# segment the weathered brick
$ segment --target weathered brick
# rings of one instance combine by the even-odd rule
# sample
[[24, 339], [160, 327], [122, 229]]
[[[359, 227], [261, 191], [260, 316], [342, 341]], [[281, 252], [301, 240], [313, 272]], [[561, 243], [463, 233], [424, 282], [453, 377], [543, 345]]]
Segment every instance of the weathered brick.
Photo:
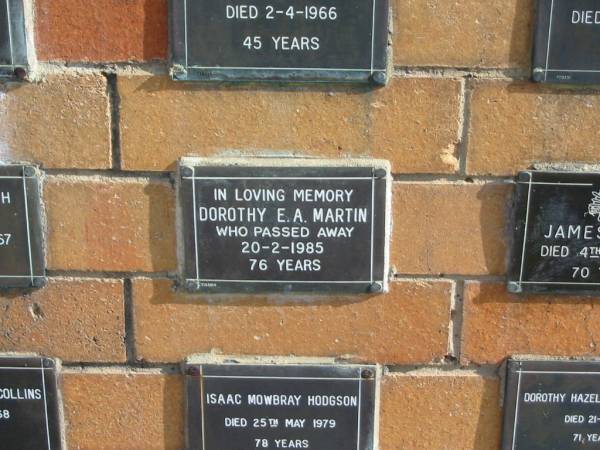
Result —
[[119, 280], [108, 281], [88, 279], [52, 278], [46, 287], [27, 294], [20, 294], [5, 292], [0, 295], [0, 349], [4, 352], [33, 352], [52, 357], [58, 357], [66, 361], [107, 362], [120, 362], [125, 361], [123, 283]]
[[59, 176], [48, 178], [45, 184], [45, 200], [48, 219], [48, 267], [52, 269], [100, 271], [163, 271], [176, 269], [175, 219], [174, 192], [167, 183], [136, 179], [114, 179], [95, 177], [70, 177]]
[[451, 1], [437, 0], [395, 0], [393, 6], [394, 20], [393, 48], [395, 64], [402, 66], [434, 66], [500, 68], [526, 68], [530, 66], [531, 29], [534, 7], [534, 0], [494, 0], [483, 2], [476, 0]]
[[133, 295], [135, 323], [135, 344], [138, 357], [145, 360], [175, 362], [190, 354], [217, 351], [227, 354], [248, 354], [322, 356], [348, 356], [356, 360], [386, 363], [409, 363], [428, 362], [441, 359], [446, 353], [447, 347], [451, 284], [446, 282], [433, 283], [393, 282], [390, 294], [368, 297], [303, 297], [261, 296], [247, 297], [237, 300], [228, 296], [206, 298], [172, 293], [169, 280], [134, 279], [133, 284]]
[[475, 83], [471, 104], [471, 117], [467, 161], [467, 172], [474, 174], [513, 174], [538, 162], [546, 163], [567, 161], [577, 163], [600, 163], [600, 154], [595, 146], [589, 144], [600, 140], [600, 130], [597, 126], [597, 119], [600, 108], [600, 97], [584, 92], [574, 92], [562, 91], [532, 83], [482, 82]]
[[507, 215], [507, 199], [510, 189], [507, 185], [495, 183], [478, 184], [460, 183], [402, 183], [394, 183], [393, 198], [393, 237], [391, 242], [392, 252], [391, 262], [397, 272], [406, 274], [499, 274], [505, 270], [505, 222]]
[[463, 362], [496, 363], [509, 356], [517, 354], [535, 354], [553, 356], [599, 356], [600, 352], [596, 345], [600, 337], [600, 310], [594, 307], [593, 299], [572, 297], [565, 299], [549, 296], [518, 296], [507, 293], [504, 283], [487, 283], [469, 282], [465, 284], [462, 350]]
[[183, 381], [180, 376], [138, 372], [126, 372], [114, 373], [99, 370], [93, 371], [63, 373], [62, 382], [67, 438], [70, 449], [87, 450], [181, 450], [184, 446], [184, 430]]
[[4, 161], [26, 161], [40, 164], [48, 168], [108, 168], [111, 164], [109, 112], [105, 77], [95, 75], [77, 76], [53, 75], [38, 83], [0, 83], [0, 159]]
[[458, 139], [460, 96], [461, 87], [459, 81], [446, 79], [394, 78], [385, 89], [357, 88], [272, 87], [265, 89], [234, 86], [225, 87], [176, 83], [161, 77], [123, 77], [118, 80], [121, 99], [121, 131], [124, 169], [161, 170], [172, 169], [180, 156], [194, 154], [198, 156], [288, 154], [325, 157], [370, 156], [391, 160], [396, 172], [453, 172], [457, 170], [456, 145]]
[[458, 371], [444, 372], [424, 369], [420, 371], [406, 374], [391, 374], [383, 378], [382, 383], [380, 420], [381, 424], [380, 432], [381, 450], [411, 450], [415, 449], [432, 450], [462, 449], [497, 450], [500, 446], [501, 422], [501, 410], [499, 402], [499, 383], [496, 378]]
[[130, 0], [126, 1], [106, 0], [89, 1], [83, 0], [35, 0], [36, 24], [36, 49], [39, 60], [56, 60], [102, 62], [135, 61], [145, 61], [155, 59], [166, 59], [168, 36], [167, 27], [168, 17], [166, 0]]

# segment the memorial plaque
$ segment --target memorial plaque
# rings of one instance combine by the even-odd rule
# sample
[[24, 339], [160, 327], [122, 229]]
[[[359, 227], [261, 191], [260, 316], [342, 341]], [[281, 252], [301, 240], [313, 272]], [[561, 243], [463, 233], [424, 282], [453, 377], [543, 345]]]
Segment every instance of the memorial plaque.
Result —
[[375, 417], [378, 374], [375, 366], [335, 365], [264, 365], [216, 364], [212, 365], [188, 365], [186, 379], [187, 401], [187, 450], [301, 449], [320, 450], [372, 450], [376, 448], [377, 434]]
[[58, 407], [57, 385], [54, 361], [44, 358], [10, 358], [0, 358], [0, 449], [5, 450], [61, 450], [61, 443]]
[[39, 180], [35, 168], [28, 166], [0, 166], [0, 287], [41, 287], [45, 282], [45, 275], [43, 245], [43, 238], [41, 226], [41, 208]]
[[386, 211], [389, 184], [387, 164], [380, 162], [378, 167], [325, 167], [187, 166], [181, 166], [180, 203], [184, 241], [184, 276], [186, 289], [210, 292], [353, 292], [357, 293], [380, 292], [386, 289], [386, 239], [388, 224]]
[[505, 413], [502, 450], [558, 450], [595, 449], [600, 446], [600, 362], [570, 361], [527, 361], [509, 360], [508, 365], [507, 388], [505, 396]]
[[5, 0], [0, 3], [0, 76], [12, 76], [17, 68], [22, 68], [27, 65], [26, 39], [25, 34], [23, 5], [22, 0]]
[[520, 173], [517, 180], [515, 198], [515, 213], [514, 238], [509, 275], [508, 289], [512, 292], [598, 293], [600, 289], [600, 174], [580, 173], [538, 172], [532, 171]]
[[537, 25], [535, 34], [533, 79], [540, 82], [557, 83], [600, 83], [600, 3], [596, 0], [538, 0], [537, 17]]
[[372, 82], [376, 84], [386, 84], [389, 0], [299, 0], [257, 0], [249, 2], [210, 0], [173, 0], [171, 4], [171, 44], [174, 80], [206, 80], [239, 81], [247, 80]]

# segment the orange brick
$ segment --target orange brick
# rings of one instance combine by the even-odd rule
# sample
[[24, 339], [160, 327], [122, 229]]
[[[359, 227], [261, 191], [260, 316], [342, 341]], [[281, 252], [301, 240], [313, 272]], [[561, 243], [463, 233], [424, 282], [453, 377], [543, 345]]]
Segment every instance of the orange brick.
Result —
[[445, 79], [393, 79], [387, 88], [375, 90], [363, 87], [287, 87], [254, 88], [235, 86], [226, 87], [177, 83], [161, 77], [123, 77], [118, 80], [121, 99], [121, 131], [124, 168], [131, 170], [162, 170], [173, 169], [177, 160], [183, 155], [212, 156], [292, 154], [298, 156], [343, 157], [371, 156], [390, 160], [396, 172], [453, 172], [457, 170], [456, 145], [458, 138], [461, 85], [458, 81]]
[[183, 381], [180, 376], [138, 372], [103, 373], [100, 369], [93, 372], [68, 372], [62, 374], [62, 386], [68, 444], [70, 449], [81, 450], [181, 450], [184, 446], [184, 430]]
[[425, 369], [421, 371], [405, 374], [391, 374], [383, 378], [381, 392], [380, 432], [381, 450], [412, 450], [416, 449], [431, 450], [464, 449], [497, 450], [500, 446], [501, 424], [501, 412], [499, 396], [499, 383], [496, 378], [458, 371], [444, 372]]
[[97, 0], [92, 2], [84, 0], [35, 0], [36, 22], [36, 47], [38, 59], [45, 60], [87, 61], [94, 62], [143, 61], [166, 58], [168, 37], [167, 26], [168, 16], [166, 0]]
[[45, 200], [48, 219], [48, 267], [52, 269], [103, 271], [166, 271], [176, 269], [175, 219], [174, 192], [168, 184], [137, 179], [115, 179], [91, 177], [57, 177], [48, 177], [45, 187]]
[[505, 270], [505, 221], [508, 216], [507, 199], [510, 189], [507, 185], [495, 183], [479, 184], [457, 183], [395, 183], [393, 193], [393, 235], [391, 243], [392, 252], [391, 263], [399, 274], [500, 274]]
[[453, 1], [437, 0], [395, 0], [393, 4], [394, 18], [393, 51], [396, 66], [437, 66], [499, 68], [528, 68], [530, 64], [530, 55], [534, 4], [533, 0], [492, 0], [485, 2], [474, 0]]
[[347, 356], [356, 360], [385, 363], [413, 363], [440, 360], [446, 354], [447, 348], [451, 284], [447, 282], [431, 283], [401, 282], [392, 283], [390, 294], [368, 297], [306, 297], [258, 296], [241, 298], [212, 296], [206, 298], [172, 293], [169, 280], [134, 279], [133, 286], [136, 349], [138, 357], [145, 360], [175, 362], [192, 353], [207, 353], [214, 350], [227, 354], [247, 354], [317, 356]]
[[66, 361], [107, 362], [120, 362], [125, 360], [124, 327], [123, 282], [114, 280], [108, 281], [88, 279], [53, 278], [45, 288], [33, 291], [29, 294], [15, 294], [4, 292], [0, 297], [0, 309], [2, 313], [0, 320], [0, 352], [33, 352], [52, 357], [58, 357]]
[[600, 311], [594, 307], [593, 299], [572, 297], [568, 298], [547, 296], [519, 296], [507, 294], [505, 284], [469, 282], [465, 285], [462, 354], [464, 363], [471, 361], [478, 363], [497, 363], [509, 356], [519, 354], [532, 354], [554, 356], [599, 356], [600, 352], [595, 343], [600, 339]]
[[96, 169], [109, 168], [111, 164], [109, 107], [106, 91], [106, 81], [104, 77], [94, 75], [78, 76], [54, 75], [39, 83], [0, 83], [0, 159], [4, 161], [26, 161], [36, 163], [48, 168], [85, 168]]
[[468, 172], [474, 174], [513, 174], [520, 170], [528, 168], [535, 162], [547, 163], [567, 161], [577, 163], [600, 163], [600, 154], [592, 143], [600, 140], [600, 130], [597, 125], [597, 118], [600, 111], [600, 97], [583, 92], [568, 92], [531, 83], [511, 83], [499, 82], [477, 82], [472, 95], [467, 166]]

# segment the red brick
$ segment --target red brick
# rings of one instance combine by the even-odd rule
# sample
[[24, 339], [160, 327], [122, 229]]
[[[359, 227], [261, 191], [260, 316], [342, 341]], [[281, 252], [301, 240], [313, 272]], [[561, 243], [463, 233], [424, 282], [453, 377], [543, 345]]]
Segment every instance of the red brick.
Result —
[[381, 450], [441, 450], [456, 449], [497, 450], [500, 446], [501, 424], [501, 412], [499, 394], [500, 389], [498, 378], [456, 370], [445, 372], [427, 369], [405, 374], [391, 374], [383, 378], [381, 390], [380, 434]]
[[133, 290], [136, 352], [139, 358], [150, 361], [176, 362], [190, 354], [217, 351], [227, 354], [246, 354], [320, 356], [346, 356], [355, 360], [385, 363], [415, 363], [439, 360], [447, 353], [451, 284], [447, 282], [424, 283], [408, 282], [393, 282], [390, 294], [368, 297], [248, 296], [240, 299], [226, 296], [199, 297], [174, 293], [168, 280], [133, 279]]
[[458, 169], [457, 150], [461, 85], [456, 79], [395, 78], [386, 88], [377, 90], [363, 87], [273, 87], [262, 89], [245, 86], [191, 85], [187, 83], [176, 83], [161, 77], [139, 77], [119, 78], [119, 89], [121, 96], [121, 126], [123, 165], [127, 170], [171, 170], [182, 155], [210, 156], [237, 155], [287, 155], [318, 157], [358, 157], [369, 156], [390, 160], [396, 172], [454, 172]]
[[125, 360], [125, 352], [124, 337], [125, 333], [124, 316], [123, 282], [115, 280], [52, 278], [46, 287], [27, 294], [16, 294], [5, 292], [0, 296], [0, 309], [2, 313], [0, 320], [0, 352], [33, 352], [52, 357], [57, 357], [66, 361], [105, 362], [121, 362]]
[[91, 371], [70, 371], [62, 375], [62, 386], [68, 444], [70, 449], [77, 450], [181, 450], [184, 446], [184, 431], [183, 380], [180, 376], [141, 372], [124, 372], [111, 373], [110, 369]]
[[48, 268], [59, 270], [116, 271], [159, 271], [176, 270], [175, 220], [174, 192], [168, 184], [140, 179], [118, 179], [87, 177], [70, 177], [58, 176], [48, 178], [44, 189], [48, 227]]
[[600, 310], [594, 307], [594, 300], [589, 298], [541, 296], [525, 296], [508, 294], [504, 283], [488, 283], [468, 282], [465, 286], [462, 349], [463, 362], [490, 363], [497, 363], [509, 356], [529, 354], [551, 356], [599, 356], [600, 352], [596, 343], [600, 338]]
[[94, 1], [78, 0], [35, 0], [36, 26], [36, 45], [37, 55], [40, 60], [54, 60], [97, 62], [142, 61], [157, 59], [166, 59], [168, 40], [168, 16], [166, 0], [98, 0]]
[[499, 274], [505, 271], [505, 221], [508, 214], [507, 204], [510, 191], [508, 186], [496, 183], [477, 184], [461, 183], [403, 183], [394, 183], [393, 204], [393, 234], [391, 243], [392, 253], [391, 262], [397, 272], [405, 274]]
[[106, 79], [100, 75], [71, 76], [65, 75], [52, 75], [37, 83], [0, 83], [0, 160], [17, 162], [26, 161], [39, 164], [47, 168], [105, 169], [111, 167], [110, 127], [109, 106], [106, 91]]

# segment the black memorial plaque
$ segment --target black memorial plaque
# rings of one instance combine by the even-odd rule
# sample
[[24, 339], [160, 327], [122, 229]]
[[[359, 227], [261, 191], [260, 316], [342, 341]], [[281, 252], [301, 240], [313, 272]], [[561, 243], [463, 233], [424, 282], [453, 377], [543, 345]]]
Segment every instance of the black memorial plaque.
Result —
[[534, 62], [533, 77], [535, 81], [553, 83], [600, 83], [600, 2], [596, 0], [538, 0], [537, 19], [534, 48]]
[[60, 450], [61, 444], [56, 374], [54, 361], [46, 358], [9, 358], [0, 358], [0, 449], [5, 450]]
[[386, 79], [389, 0], [255, 0], [250, 2], [210, 0], [172, 0], [171, 5], [171, 43], [174, 79], [183, 80], [243, 81], [247, 80], [371, 82], [384, 85]]
[[600, 362], [570, 361], [529, 361], [509, 360], [505, 400], [505, 411], [502, 450], [583, 450], [600, 448]]
[[39, 179], [35, 168], [30, 166], [0, 166], [0, 287], [41, 287], [45, 281], [45, 275], [43, 245], [43, 239], [41, 227], [41, 207]]
[[517, 180], [515, 199], [515, 211], [514, 238], [509, 275], [508, 289], [513, 292], [597, 293], [600, 289], [600, 174], [545, 172], [528, 171], [520, 173]]
[[186, 289], [210, 292], [353, 292], [357, 293], [380, 292], [385, 288], [385, 273], [387, 170], [370, 167], [293, 167], [181, 166], [180, 201], [183, 226], [185, 260], [184, 275]]
[[261, 365], [216, 364], [212, 365], [188, 365], [186, 378], [187, 438], [187, 450], [307, 449], [314, 450], [373, 450], [377, 439], [375, 420], [377, 377], [376, 366], [334, 365]]
[[26, 42], [24, 20], [23, 4], [21, 0], [5, 0], [0, 3], [0, 76], [10, 76], [14, 74], [15, 69], [26, 66], [27, 62]]

